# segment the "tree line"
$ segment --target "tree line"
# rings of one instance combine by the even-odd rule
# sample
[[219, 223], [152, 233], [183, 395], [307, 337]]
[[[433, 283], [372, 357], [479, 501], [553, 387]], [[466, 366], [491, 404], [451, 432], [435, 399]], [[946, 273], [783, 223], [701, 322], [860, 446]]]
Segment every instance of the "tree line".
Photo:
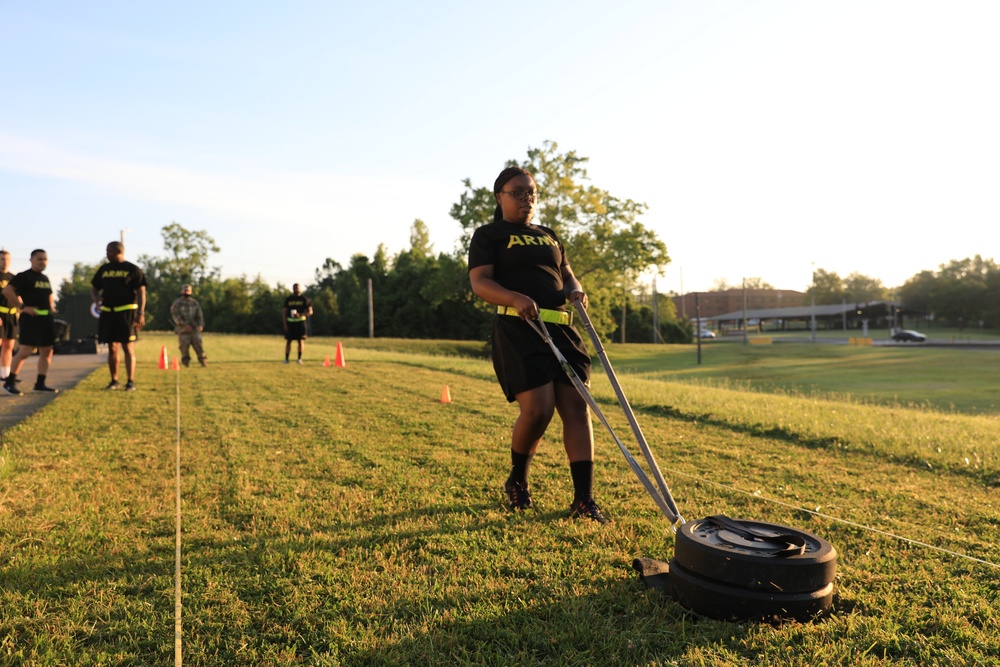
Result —
[[[449, 253], [433, 253], [426, 224], [418, 219], [412, 223], [408, 248], [392, 256], [381, 244], [372, 256], [354, 254], [346, 267], [329, 257], [303, 290], [313, 303], [314, 315], [310, 321], [310, 335], [364, 337], [369, 333], [369, 280], [373, 291], [373, 329], [377, 337], [441, 339], [486, 339], [492, 323], [492, 307], [475, 297], [469, 284], [466, 255], [473, 230], [491, 221], [496, 201], [491, 188], [464, 180], [464, 190], [449, 212], [463, 230], [458, 248]], [[560, 154], [557, 143], [547, 141], [539, 148], [529, 149], [525, 161], [509, 160], [505, 166], [519, 166], [534, 174], [540, 195], [534, 222], [555, 229], [567, 250], [575, 272], [589, 293], [591, 319], [603, 340], [635, 342], [691, 342], [692, 322], [679, 318], [671, 299], [664, 294], [648, 295], [637, 280], [650, 269], [663, 269], [670, 261], [665, 244], [640, 221], [647, 205], [618, 197], [590, 184], [586, 169], [587, 159], [572, 151]], [[147, 274], [147, 329], [172, 330], [169, 308], [183, 284], [191, 284], [205, 314], [206, 330], [225, 333], [282, 334], [281, 308], [292, 289], [280, 283], [272, 287], [259, 276], [222, 277], [220, 268], [211, 266], [211, 257], [221, 250], [207, 231], [187, 229], [175, 222], [162, 228], [164, 255], [141, 255], [134, 260]], [[941, 322], [960, 325], [984, 320], [990, 328], [1000, 325], [1000, 274], [995, 263], [978, 258], [943, 265], [938, 273], [923, 271], [897, 290], [906, 307], [935, 314]], [[877, 280], [854, 273], [845, 280], [833, 273], [818, 269], [806, 297], [808, 301], [815, 292], [816, 303], [860, 302], [884, 299], [888, 292]], [[71, 276], [60, 285], [59, 296], [90, 293], [90, 280], [101, 262], [75, 264]]]

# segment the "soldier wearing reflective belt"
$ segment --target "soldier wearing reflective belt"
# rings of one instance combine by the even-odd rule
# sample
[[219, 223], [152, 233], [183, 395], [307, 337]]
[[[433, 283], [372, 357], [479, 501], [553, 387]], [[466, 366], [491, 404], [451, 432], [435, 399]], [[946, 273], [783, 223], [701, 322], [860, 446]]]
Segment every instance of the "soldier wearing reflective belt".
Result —
[[37, 249], [31, 252], [31, 268], [16, 275], [2, 290], [8, 304], [13, 305], [20, 314], [19, 327], [19, 352], [12, 360], [11, 371], [2, 387], [6, 393], [19, 396], [23, 393], [16, 388], [17, 376], [26, 361], [36, 347], [39, 353], [38, 370], [34, 391], [39, 392], [57, 393], [59, 390], [46, 386], [46, 378], [52, 357], [55, 338], [54, 313], [54, 296], [49, 279], [43, 272], [47, 267], [47, 254], [45, 250]]
[[108, 363], [111, 381], [105, 390], [116, 390], [120, 388], [119, 377], [119, 346], [123, 349], [127, 378], [125, 391], [135, 391], [134, 377], [136, 369], [135, 344], [145, 323], [145, 312], [147, 280], [143, 271], [135, 264], [125, 261], [123, 243], [111, 241], [106, 248], [107, 262], [98, 269], [91, 282], [92, 286], [91, 294], [94, 304], [100, 308], [99, 331], [98, 338], [100, 342], [108, 344]]
[[311, 316], [313, 312], [309, 299], [301, 293], [300, 284], [293, 284], [293, 294], [286, 298], [283, 309], [283, 325], [286, 342], [285, 351], [285, 364], [289, 364], [289, 359], [292, 341], [298, 341], [298, 356], [297, 363], [302, 364], [302, 357], [304, 346], [304, 341], [307, 337], [306, 326], [307, 317]]
[[[10, 372], [14, 347], [18, 337], [17, 316], [17, 309], [4, 298], [0, 297], [0, 382], [5, 382]], [[0, 292], [4, 289], [15, 276], [9, 272], [11, 253], [5, 249], [0, 251]]]

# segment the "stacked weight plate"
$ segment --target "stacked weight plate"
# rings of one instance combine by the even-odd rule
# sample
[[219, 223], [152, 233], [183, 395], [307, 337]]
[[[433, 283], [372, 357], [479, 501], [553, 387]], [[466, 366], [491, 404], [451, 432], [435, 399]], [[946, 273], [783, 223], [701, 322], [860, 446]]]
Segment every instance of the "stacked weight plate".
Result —
[[677, 532], [674, 557], [669, 566], [670, 593], [680, 604], [701, 615], [724, 620], [772, 620], [785, 619], [810, 620], [828, 611], [832, 603], [837, 552], [829, 542], [808, 532], [775, 524], [721, 517], [709, 517], [684, 523]]

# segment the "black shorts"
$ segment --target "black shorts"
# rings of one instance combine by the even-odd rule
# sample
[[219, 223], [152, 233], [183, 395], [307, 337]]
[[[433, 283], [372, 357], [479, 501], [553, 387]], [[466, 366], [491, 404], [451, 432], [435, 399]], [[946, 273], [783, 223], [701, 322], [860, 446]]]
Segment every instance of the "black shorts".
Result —
[[52, 347], [55, 342], [55, 331], [54, 318], [51, 314], [44, 316], [37, 316], [21, 313], [19, 320], [19, 344], [28, 347]]
[[285, 339], [290, 341], [293, 340], [303, 340], [307, 338], [305, 322], [287, 322], [287, 329], [285, 332]]
[[[572, 384], [549, 346], [529, 324], [517, 317], [497, 315], [494, 320], [492, 339], [492, 356], [495, 373], [508, 401], [513, 402], [517, 394], [555, 381], [567, 384]], [[589, 385], [591, 366], [591, 358], [579, 334], [572, 326], [546, 323], [546, 327], [556, 346], [567, 360], [580, 379]]]
[[138, 337], [138, 327], [139, 311], [134, 309], [117, 312], [101, 312], [98, 325], [98, 339], [100, 343], [127, 343], [136, 341]]
[[18, 331], [17, 314], [3, 313], [0, 316], [0, 339], [11, 339], [16, 340], [18, 337]]

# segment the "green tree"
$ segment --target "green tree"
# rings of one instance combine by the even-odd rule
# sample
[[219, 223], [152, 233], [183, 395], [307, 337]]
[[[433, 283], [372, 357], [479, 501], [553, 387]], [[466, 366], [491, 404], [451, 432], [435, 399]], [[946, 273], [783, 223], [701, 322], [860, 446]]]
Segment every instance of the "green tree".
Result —
[[816, 269], [813, 274], [813, 282], [804, 294], [803, 305], [811, 304], [814, 295], [816, 305], [827, 304], [840, 304], [845, 298], [845, 283], [836, 272], [829, 272], [823, 269]]
[[141, 255], [135, 261], [147, 275], [147, 326], [152, 329], [166, 330], [172, 328], [168, 308], [178, 294], [182, 284], [191, 284], [198, 295], [218, 280], [219, 269], [208, 266], [212, 254], [220, 251], [214, 240], [203, 230], [194, 231], [188, 230], [175, 221], [161, 229], [166, 256]]
[[887, 291], [881, 280], [864, 275], [858, 272], [853, 272], [844, 279], [843, 284], [844, 289], [843, 298], [847, 303], [866, 303], [885, 300], [887, 296]]
[[[547, 141], [539, 148], [529, 148], [526, 161], [507, 161], [506, 166], [520, 166], [533, 174], [540, 194], [535, 222], [554, 230], [562, 241], [575, 273], [587, 290], [591, 304], [590, 314], [598, 331], [605, 335], [615, 328], [611, 310], [622, 290], [630, 288], [640, 274], [652, 267], [664, 267], [670, 260], [664, 243], [639, 221], [648, 206], [629, 199], [620, 199], [590, 184], [585, 166], [589, 159], [574, 152], [560, 153], [555, 142]], [[463, 227], [462, 248], [467, 249], [472, 232], [478, 227], [491, 221], [496, 201], [491, 187], [475, 187], [470, 179], [464, 179], [465, 190], [449, 213]]]
[[91, 294], [91, 281], [101, 264], [88, 264], [81, 262], [75, 262], [69, 278], [64, 278], [60, 285], [58, 293], [58, 300], [68, 296], [85, 295]]

